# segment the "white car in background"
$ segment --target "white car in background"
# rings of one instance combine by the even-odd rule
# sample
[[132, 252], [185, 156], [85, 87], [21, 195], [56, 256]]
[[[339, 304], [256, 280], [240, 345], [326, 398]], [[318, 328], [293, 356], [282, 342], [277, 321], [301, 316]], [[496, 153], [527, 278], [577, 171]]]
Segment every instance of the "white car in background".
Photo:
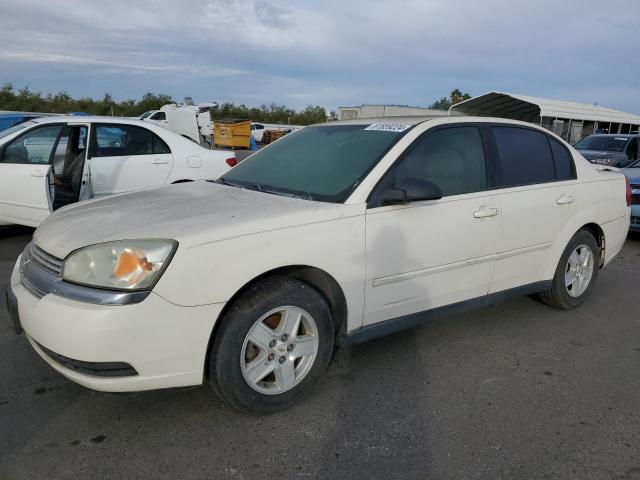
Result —
[[254, 154], [214, 182], [199, 182], [108, 198], [58, 212], [41, 225], [15, 265], [7, 300], [17, 332], [22, 326], [35, 351], [58, 372], [78, 383], [102, 391], [131, 391], [194, 385], [207, 380], [224, 401], [243, 411], [272, 412], [300, 400], [321, 377], [330, 360], [335, 343], [351, 344], [414, 327], [437, 316], [485, 306], [515, 295], [537, 294], [544, 303], [563, 309], [578, 308], [594, 291], [598, 273], [621, 249], [629, 229], [631, 190], [623, 174], [593, 166], [558, 136], [531, 124], [493, 118], [448, 117], [426, 120], [415, 117], [326, 123], [294, 132]]
[[255, 122], [251, 122], [251, 134], [257, 143], [262, 143], [264, 138], [265, 131], [282, 131], [291, 132], [299, 130], [305, 127], [304, 126], [298, 125], [276, 124], [267, 124]]
[[233, 152], [202, 148], [194, 142], [157, 125], [137, 120], [112, 117], [80, 116], [57, 116], [35, 119], [22, 123], [0, 133], [0, 224], [19, 224], [35, 227], [53, 211], [63, 206], [83, 200], [188, 181], [217, 178], [237, 163]]

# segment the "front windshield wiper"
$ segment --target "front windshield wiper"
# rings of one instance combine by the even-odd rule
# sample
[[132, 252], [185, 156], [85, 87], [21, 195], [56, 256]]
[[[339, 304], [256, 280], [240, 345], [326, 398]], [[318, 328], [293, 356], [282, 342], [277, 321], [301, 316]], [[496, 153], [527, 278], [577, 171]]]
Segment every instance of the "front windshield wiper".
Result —
[[307, 191], [303, 191], [304, 195], [297, 193], [292, 193], [266, 189], [259, 183], [247, 184], [240, 184], [231, 182], [222, 177], [215, 180], [207, 180], [208, 182], [217, 183], [229, 186], [245, 189], [249, 189], [257, 191], [263, 193], [292, 198], [301, 198], [309, 200], [314, 200], [313, 196]]
[[276, 191], [264, 189], [260, 184], [256, 183], [255, 183], [253, 184], [252, 185], [253, 189], [262, 193], [264, 193], [281, 196], [290, 196], [290, 195], [283, 192]]
[[[272, 194], [274, 195], [283, 196], [291, 198], [305, 198], [305, 197], [297, 193], [285, 192], [273, 190], [265, 189], [261, 184], [256, 183], [252, 184], [254, 189], [262, 193]], [[309, 192], [305, 191], [304, 192], [306, 195], [306, 199], [313, 200], [312, 196]]]
[[[306, 199], [309, 200], [313, 201], [314, 199], [312, 195], [307, 191], [304, 191], [305, 195], [306, 194]], [[294, 197], [299, 198], [305, 198], [305, 197], [301, 196], [303, 195], [296, 194], [295, 193]]]
[[242, 185], [231, 182], [230, 182], [222, 177], [219, 178], [214, 180], [206, 180], [209, 182], [213, 183], [217, 183], [225, 185], [243, 189], [246, 188]]

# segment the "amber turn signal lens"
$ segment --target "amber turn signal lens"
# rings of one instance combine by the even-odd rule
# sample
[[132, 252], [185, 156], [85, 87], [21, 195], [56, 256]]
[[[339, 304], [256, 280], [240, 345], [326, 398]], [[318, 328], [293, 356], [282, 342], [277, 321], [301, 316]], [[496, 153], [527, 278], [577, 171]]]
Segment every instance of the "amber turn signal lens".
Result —
[[149, 262], [143, 252], [136, 250], [125, 249], [120, 255], [114, 272], [115, 276], [127, 281], [127, 283], [132, 284], [138, 283], [143, 278], [150, 272], [153, 271], [153, 264]]

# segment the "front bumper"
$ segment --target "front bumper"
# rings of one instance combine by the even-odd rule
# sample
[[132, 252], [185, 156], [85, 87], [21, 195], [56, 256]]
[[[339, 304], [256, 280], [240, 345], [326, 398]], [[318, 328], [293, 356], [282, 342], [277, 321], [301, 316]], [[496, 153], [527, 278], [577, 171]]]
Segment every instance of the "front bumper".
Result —
[[[225, 304], [221, 303], [192, 307], [176, 306], [153, 292], [141, 303], [130, 305], [98, 305], [68, 299], [49, 293], [39, 298], [25, 288], [21, 281], [18, 260], [11, 276], [11, 289], [16, 299], [20, 321], [29, 341], [38, 354], [58, 372], [75, 382], [92, 389], [111, 392], [144, 390], [202, 384], [209, 340], [215, 322]], [[89, 374], [62, 359], [72, 360], [78, 364], [127, 364], [136, 372], [108, 377], [101, 373]]]

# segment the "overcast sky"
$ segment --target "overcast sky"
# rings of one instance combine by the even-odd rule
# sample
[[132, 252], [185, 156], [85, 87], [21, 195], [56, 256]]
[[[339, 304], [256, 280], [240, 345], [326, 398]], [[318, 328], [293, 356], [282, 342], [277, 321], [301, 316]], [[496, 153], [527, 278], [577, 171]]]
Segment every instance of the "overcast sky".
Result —
[[95, 1], [85, 0], [0, 0], [0, 83], [9, 82], [45, 93], [65, 90], [73, 96], [101, 97], [108, 91], [118, 100], [137, 98], [147, 92], [171, 94], [176, 100], [190, 95], [197, 101], [226, 101], [256, 105], [275, 101], [299, 108], [307, 104], [319, 104], [328, 108], [363, 103], [390, 103], [426, 106], [456, 87], [475, 95], [495, 90], [598, 104], [640, 114], [640, 1], [544, 0], [393, 1], [357, 0], [157, 0]]

